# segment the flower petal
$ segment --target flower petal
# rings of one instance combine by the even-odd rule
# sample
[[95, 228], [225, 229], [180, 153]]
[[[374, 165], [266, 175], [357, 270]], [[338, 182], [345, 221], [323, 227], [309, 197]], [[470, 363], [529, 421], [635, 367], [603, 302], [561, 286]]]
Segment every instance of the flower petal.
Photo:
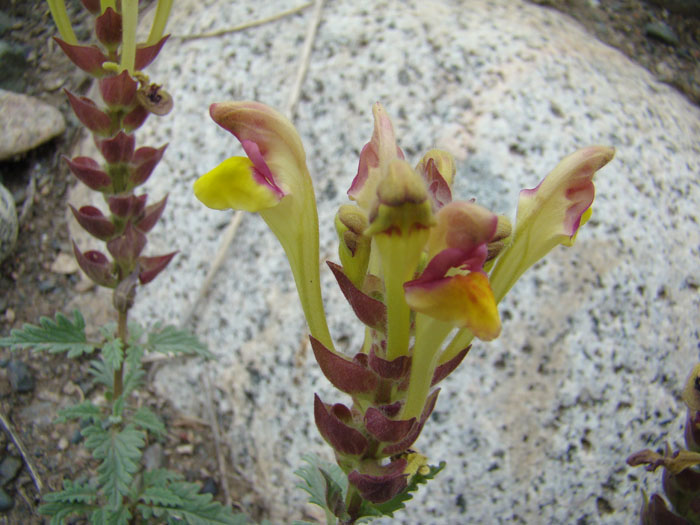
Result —
[[615, 152], [614, 148], [599, 146], [592, 146], [580, 150], [566, 157], [534, 188], [521, 191], [512, 243], [503, 250], [491, 275], [491, 282], [497, 302], [501, 299], [525, 271], [558, 244], [571, 245], [575, 235], [594, 199], [595, 189], [592, 180], [595, 173], [612, 159]]
[[492, 340], [499, 335], [501, 326], [496, 304], [487, 276], [481, 272], [471, 272], [466, 275], [457, 275], [432, 281], [412, 281], [405, 284], [406, 300], [411, 309], [444, 322], [452, 323], [457, 326], [469, 328], [475, 336], [483, 340]]
[[201, 176], [194, 184], [194, 192], [196, 197], [209, 208], [223, 210], [228, 208], [255, 212], [275, 206], [281, 199], [279, 191], [269, 185], [265, 179], [258, 174], [252, 161], [245, 157], [231, 157], [209, 172]]

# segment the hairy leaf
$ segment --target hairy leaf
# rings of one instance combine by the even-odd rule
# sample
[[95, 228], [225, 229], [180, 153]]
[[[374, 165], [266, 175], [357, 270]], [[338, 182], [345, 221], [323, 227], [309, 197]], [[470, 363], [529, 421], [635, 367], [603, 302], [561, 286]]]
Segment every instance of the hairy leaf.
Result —
[[93, 511], [95, 507], [92, 505], [81, 503], [62, 502], [52, 502], [40, 505], [37, 512], [42, 515], [51, 517], [50, 525], [64, 525], [67, 518], [73, 515], [79, 516], [83, 516]]
[[53, 353], [67, 352], [69, 358], [77, 357], [83, 354], [88, 354], [94, 351], [95, 345], [87, 340], [85, 333], [85, 322], [80, 312], [75, 309], [72, 321], [61, 313], [57, 313], [54, 321], [46, 317], [41, 317], [38, 325], [25, 324], [22, 328], [12, 330], [9, 337], [0, 338], [0, 346], [8, 347], [12, 350], [26, 349], [31, 348], [37, 351], [47, 351]]
[[93, 359], [90, 363], [90, 367], [89, 372], [94, 378], [96, 382], [105, 386], [110, 389], [114, 388], [113, 387], [113, 371], [108, 368], [106, 364], [102, 361], [97, 359]]
[[99, 421], [101, 413], [99, 408], [90, 401], [84, 401], [82, 403], [58, 410], [58, 417], [56, 420], [57, 423], [63, 423], [75, 419], [80, 419], [80, 421]]
[[196, 336], [187, 331], [178, 329], [173, 326], [167, 326], [163, 328], [156, 326], [154, 330], [148, 334], [146, 348], [151, 351], [165, 354], [186, 355], [196, 355], [207, 358], [212, 358], [213, 354], [210, 353], [205, 344], [200, 341]]
[[143, 406], [136, 411], [132, 417], [131, 420], [136, 426], [151, 433], [157, 437], [163, 437], [166, 432], [166, 428], [158, 416], [147, 407]]
[[306, 454], [301, 457], [307, 464], [293, 472], [305, 482], [295, 485], [310, 494], [309, 502], [320, 506], [325, 512], [329, 521], [338, 513], [342, 514], [344, 509], [340, 508], [339, 501], [344, 501], [348, 485], [347, 477], [340, 468], [335, 464], [324, 461], [314, 455]]
[[93, 450], [93, 457], [102, 461], [98, 468], [98, 480], [108, 500], [110, 508], [115, 509], [121, 504], [123, 496], [128, 493], [134, 474], [138, 469], [141, 456], [141, 449], [145, 442], [145, 433], [137, 429], [132, 425], [128, 425], [119, 431], [114, 427], [106, 430], [97, 425], [92, 425], [82, 430], [86, 448]]

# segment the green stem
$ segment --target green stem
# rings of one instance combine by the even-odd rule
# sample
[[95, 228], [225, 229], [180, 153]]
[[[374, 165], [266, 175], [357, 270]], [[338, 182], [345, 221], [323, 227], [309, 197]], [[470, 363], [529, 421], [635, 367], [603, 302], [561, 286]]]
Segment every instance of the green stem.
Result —
[[147, 45], [152, 45], [158, 42], [162, 37], [164, 33], [166, 24], [172, 7], [173, 1], [171, 0], [159, 0], [150, 33], [147, 41]]
[[422, 314], [416, 314], [416, 322], [415, 341], [412, 358], [408, 390], [406, 396], [406, 400], [399, 419], [420, 418], [430, 391], [433, 375], [437, 366], [440, 347], [452, 328], [452, 324], [443, 322]]
[[342, 525], [351, 525], [355, 523], [361, 510], [362, 502], [362, 497], [353, 485], [349, 484], [346, 499], [346, 510], [350, 517], [350, 518], [339, 523]]
[[427, 239], [427, 231], [416, 234], [410, 234], [403, 236], [388, 234], [379, 234], [374, 237], [381, 259], [382, 272], [385, 286], [385, 302], [387, 309], [387, 348], [386, 359], [393, 360], [408, 353], [410, 338], [410, 308], [406, 302], [403, 284], [413, 277], [420, 258], [420, 253]]
[[122, 36], [121, 57], [120, 66], [122, 70], [126, 70], [132, 75], [134, 71], [136, 44], [136, 30], [138, 19], [138, 0], [122, 0]]
[[52, 17], [63, 40], [69, 44], [73, 45], [77, 44], [77, 40], [67, 13], [64, 0], [47, 0], [48, 6], [50, 10]]

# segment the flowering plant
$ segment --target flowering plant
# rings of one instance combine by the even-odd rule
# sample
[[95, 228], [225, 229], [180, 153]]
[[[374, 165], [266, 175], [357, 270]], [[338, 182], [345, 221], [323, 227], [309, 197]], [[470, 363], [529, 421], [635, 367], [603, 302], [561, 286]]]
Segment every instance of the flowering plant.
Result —
[[426, 458], [411, 448], [435, 406], [440, 389], [435, 387], [463, 361], [474, 337], [486, 341], [496, 338], [502, 329], [497, 306], [521, 275], [558, 244], [572, 245], [579, 228], [590, 216], [594, 193], [593, 175], [613, 158], [614, 149], [597, 145], [579, 150], [562, 160], [537, 187], [520, 192], [515, 225], [473, 201], [453, 201], [452, 184], [457, 169], [450, 153], [432, 149], [413, 167], [396, 142], [391, 121], [381, 104], [374, 105], [374, 133], [361, 152], [358, 170], [347, 194], [354, 203], [341, 206], [335, 218], [341, 264], [327, 263], [365, 331], [364, 344], [351, 359], [336, 350], [329, 332], [320, 291], [318, 221], [314, 192], [302, 143], [293, 125], [276, 110], [256, 102], [214, 103], [209, 110], [214, 121], [238, 138], [247, 156], [229, 158], [194, 182], [194, 195], [208, 207], [258, 212], [279, 240], [287, 255], [310, 331], [314, 357], [326, 377], [339, 390], [352, 398], [352, 405], [326, 403], [315, 395], [314, 416], [319, 432], [334, 450], [339, 470], [316, 461], [301, 471], [314, 502], [325, 508], [328, 523], [354, 523], [363, 518], [393, 514], [419, 485], [431, 478], [445, 465], [430, 467]]
[[173, 0], [159, 0], [150, 35], [145, 43], [137, 44], [138, 0], [81, 0], [84, 7], [94, 16], [95, 34], [99, 45], [82, 45], [77, 42], [63, 0], [47, 0], [61, 37], [55, 40], [71, 61], [96, 79], [102, 104], [67, 91], [68, 100], [79, 121], [91, 132], [102, 159], [81, 156], [65, 160], [74, 176], [92, 190], [102, 193], [109, 211], [105, 213], [94, 206], [70, 207], [78, 223], [90, 235], [105, 244], [107, 254], [97, 250], [81, 251], [75, 242], [72, 247], [79, 267], [96, 284], [113, 290], [112, 302], [116, 312], [116, 325], [101, 327], [102, 339], [88, 340], [83, 316], [77, 309], [71, 318], [57, 313], [55, 321], [42, 317], [38, 326], [28, 324], [0, 340], [0, 344], [13, 350], [28, 349], [66, 354], [70, 358], [96, 354], [89, 367], [95, 383], [104, 391], [104, 399], [86, 401], [59, 411], [59, 422], [80, 421], [83, 442], [97, 463], [96, 476], [63, 480], [63, 488], [44, 495], [38, 512], [51, 518], [51, 524], [59, 524], [74, 515], [89, 517], [91, 523], [120, 525], [145, 521], [199, 523], [244, 524], [248, 520], [201, 493], [199, 484], [186, 482], [181, 474], [162, 468], [146, 470], [141, 461], [146, 443], [164, 438], [167, 429], [157, 414], [146, 406], [135, 406], [132, 394], [142, 386], [146, 375], [141, 358], [148, 352], [209, 357], [208, 349], [192, 335], [172, 326], [156, 326], [148, 332], [128, 318], [138, 290], [155, 279], [169, 264], [176, 252], [152, 256], [143, 255], [149, 231], [156, 225], [166, 205], [167, 196], [153, 204], [147, 204], [147, 195], [135, 191], [149, 178], [167, 147], [136, 147], [135, 132], [151, 114], [166, 115], [173, 106], [171, 97], [161, 86], [151, 83], [142, 70], [155, 59], [168, 37], [162, 35]]

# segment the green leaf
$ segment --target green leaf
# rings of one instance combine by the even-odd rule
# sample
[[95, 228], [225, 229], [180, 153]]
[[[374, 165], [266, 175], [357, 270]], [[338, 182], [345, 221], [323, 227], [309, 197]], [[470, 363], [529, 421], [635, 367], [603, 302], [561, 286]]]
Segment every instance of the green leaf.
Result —
[[180, 473], [166, 469], [161, 468], [148, 471], [143, 473], [143, 482], [145, 487], [156, 487], [163, 486], [172, 481], [179, 481], [185, 478]]
[[95, 405], [90, 401], [84, 401], [82, 403], [58, 410], [58, 417], [55, 422], [58, 423], [63, 423], [75, 419], [80, 419], [81, 422], [86, 421], [92, 422], [93, 421], [99, 421], [101, 415], [100, 408]]
[[159, 438], [163, 437], [166, 433], [166, 429], [159, 417], [146, 406], [142, 406], [132, 416], [131, 421], [138, 427], [151, 433]]
[[103, 361], [94, 358], [90, 363], [89, 373], [93, 376], [96, 382], [105, 386], [111, 390], [113, 387], [113, 379], [114, 381], [113, 371], [109, 369]]
[[92, 525], [129, 525], [132, 516], [128, 508], [129, 507], [121, 506], [115, 509], [103, 508], [95, 510], [92, 514], [90, 521]]
[[323, 460], [314, 455], [306, 454], [301, 457], [308, 464], [297, 469], [294, 473], [306, 483], [299, 483], [295, 485], [310, 494], [309, 502], [317, 505], [326, 511], [327, 521], [333, 522], [337, 512], [342, 514], [344, 510], [337, 502], [343, 502], [347, 493], [348, 483], [345, 473], [335, 464]]
[[248, 525], [248, 518], [243, 514], [234, 514], [230, 509], [212, 500], [211, 494], [199, 494], [200, 488], [199, 484], [182, 481], [173, 481], [164, 486], [154, 487], [146, 487], [140, 498], [140, 502], [137, 507], [143, 518], [147, 520], [153, 518], [167, 518], [167, 522], [184, 522], [190, 525]]
[[92, 487], [87, 483], [75, 483], [70, 480], [63, 480], [63, 490], [46, 494], [43, 499], [46, 502], [40, 506], [38, 510], [40, 514], [52, 517], [51, 524], [63, 524], [66, 518], [72, 515], [86, 515], [95, 509], [94, 503], [97, 497], [97, 492], [96, 488]]
[[123, 344], [121, 340], [117, 338], [108, 340], [103, 344], [101, 352], [102, 358], [108, 368], [112, 370], [118, 370], [122, 363], [124, 357]]
[[38, 325], [25, 324], [21, 329], [13, 329], [9, 337], [0, 338], [0, 346], [8, 347], [12, 350], [32, 348], [36, 351], [47, 351], [54, 353], [67, 352], [67, 357], [72, 358], [94, 352], [95, 344], [87, 341], [85, 333], [85, 322], [80, 312], [76, 309], [73, 313], [73, 321], [60, 313], [56, 314], [55, 322], [46, 317], [41, 317]]
[[166, 354], [185, 355], [196, 355], [206, 358], [213, 358], [206, 345], [199, 340], [196, 336], [187, 331], [178, 329], [173, 326], [167, 326], [163, 328], [156, 326], [153, 332], [149, 333], [146, 346], [148, 350], [155, 352]]
[[106, 430], [97, 425], [92, 425], [82, 430], [86, 448], [93, 450], [93, 457], [102, 461], [97, 470], [99, 484], [103, 489], [108, 500], [110, 508], [115, 509], [121, 505], [122, 497], [127, 494], [133, 479], [133, 475], [139, 468], [139, 461], [141, 457], [141, 449], [145, 443], [145, 433], [137, 429], [131, 423], [119, 431], [114, 427]]

